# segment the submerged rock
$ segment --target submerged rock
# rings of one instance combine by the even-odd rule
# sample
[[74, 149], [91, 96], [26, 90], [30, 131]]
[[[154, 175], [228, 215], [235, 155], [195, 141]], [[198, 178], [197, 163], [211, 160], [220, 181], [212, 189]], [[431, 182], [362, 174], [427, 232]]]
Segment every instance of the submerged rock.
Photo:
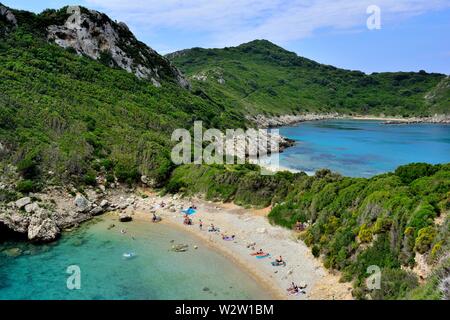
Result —
[[4, 254], [9, 257], [19, 257], [23, 253], [21, 249], [19, 248], [10, 248], [12, 249], [7, 249], [3, 251]]
[[185, 252], [187, 251], [189, 246], [185, 244], [176, 244], [178, 245], [173, 245], [171, 250], [175, 252]]

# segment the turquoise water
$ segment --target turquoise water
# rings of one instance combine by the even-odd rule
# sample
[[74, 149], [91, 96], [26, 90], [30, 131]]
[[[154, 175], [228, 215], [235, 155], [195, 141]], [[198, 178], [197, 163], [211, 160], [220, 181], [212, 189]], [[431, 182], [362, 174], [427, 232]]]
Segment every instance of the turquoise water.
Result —
[[280, 155], [280, 166], [311, 173], [323, 168], [327, 168], [346, 176], [359, 177], [368, 177], [395, 170], [398, 166], [414, 162], [425, 162], [434, 164], [450, 162], [450, 125], [426, 124], [400, 125], [386, 125], [379, 121], [339, 120], [332, 120], [328, 121], [306, 122], [290, 127], [280, 128], [280, 134], [297, 141], [297, 145], [288, 149]]
[[[127, 234], [121, 235], [119, 227], [108, 230], [108, 226], [112, 223], [111, 218], [106, 217], [87, 224], [75, 231], [64, 235], [62, 239], [54, 244], [38, 246], [14, 243], [0, 245], [0, 273], [0, 299], [31, 299], [35, 300], [48, 299], [66, 300], [71, 299], [138, 299], [180, 299], [184, 300], [207, 299], [269, 299], [270, 297], [248, 274], [243, 272], [221, 255], [210, 249], [200, 245], [198, 250], [194, 250], [193, 246], [200, 243], [187, 234], [160, 224], [133, 222], [126, 224]], [[78, 265], [81, 271], [81, 290], [67, 290], [67, 266]], [[189, 252], [181, 253], [170, 252], [171, 242], [190, 244]], [[14, 257], [5, 254], [5, 250], [13, 247], [22, 249], [22, 255]], [[136, 258], [127, 259], [122, 256], [126, 252], [136, 252]], [[119, 222], [113, 221], [117, 226], [124, 227]]]

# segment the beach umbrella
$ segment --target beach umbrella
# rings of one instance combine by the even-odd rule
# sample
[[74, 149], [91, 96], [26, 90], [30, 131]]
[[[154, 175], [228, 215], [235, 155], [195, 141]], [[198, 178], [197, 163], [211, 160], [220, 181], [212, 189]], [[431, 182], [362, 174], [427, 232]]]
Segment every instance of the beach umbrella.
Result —
[[181, 212], [188, 215], [193, 215], [197, 213], [197, 211], [195, 209], [191, 208], [184, 210]]

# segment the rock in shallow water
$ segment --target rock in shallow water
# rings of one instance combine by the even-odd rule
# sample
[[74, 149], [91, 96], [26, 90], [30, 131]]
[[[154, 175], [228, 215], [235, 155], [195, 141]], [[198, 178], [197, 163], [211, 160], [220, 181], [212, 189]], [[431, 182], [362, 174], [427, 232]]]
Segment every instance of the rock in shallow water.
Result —
[[132, 216], [130, 214], [126, 213], [121, 213], [119, 216], [119, 220], [122, 222], [128, 222], [132, 221]]
[[18, 256], [22, 255], [22, 250], [19, 248], [10, 248], [12, 249], [7, 249], [3, 251], [4, 254], [9, 257], [20, 257]]
[[103, 207], [100, 206], [96, 207], [89, 212], [94, 216], [96, 216], [102, 214], [104, 211]]

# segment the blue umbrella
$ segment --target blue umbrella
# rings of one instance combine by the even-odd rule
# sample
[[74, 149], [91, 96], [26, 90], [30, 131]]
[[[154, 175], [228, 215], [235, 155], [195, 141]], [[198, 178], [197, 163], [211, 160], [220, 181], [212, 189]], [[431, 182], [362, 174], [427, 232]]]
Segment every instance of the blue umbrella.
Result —
[[193, 215], [197, 213], [197, 211], [195, 209], [191, 208], [181, 211], [185, 214], [189, 215]]

